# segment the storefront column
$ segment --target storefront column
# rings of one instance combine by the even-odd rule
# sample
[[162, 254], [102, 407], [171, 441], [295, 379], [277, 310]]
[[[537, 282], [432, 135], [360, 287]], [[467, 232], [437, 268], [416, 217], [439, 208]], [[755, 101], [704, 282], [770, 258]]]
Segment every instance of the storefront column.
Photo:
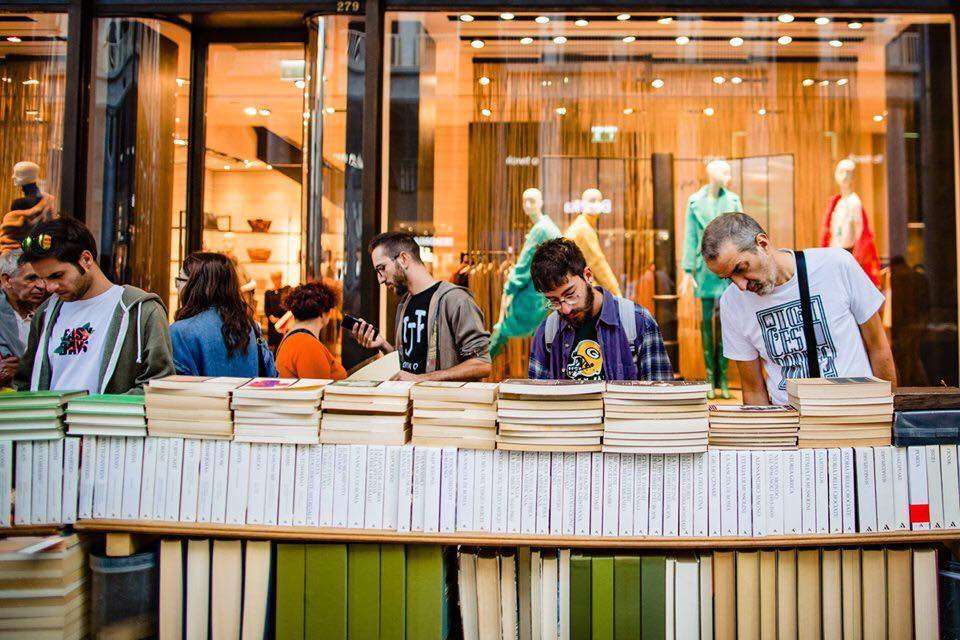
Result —
[[90, 0], [71, 0], [68, 10], [68, 36], [66, 60], [65, 110], [63, 124], [63, 144], [59, 209], [84, 221], [87, 168], [86, 163], [88, 127], [90, 75], [92, 56], [92, 10]]

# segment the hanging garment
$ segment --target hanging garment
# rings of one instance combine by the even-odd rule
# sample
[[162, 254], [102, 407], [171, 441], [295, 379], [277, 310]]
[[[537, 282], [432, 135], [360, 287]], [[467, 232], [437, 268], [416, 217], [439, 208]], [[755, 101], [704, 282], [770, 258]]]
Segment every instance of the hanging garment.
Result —
[[606, 259], [600, 244], [597, 232], [587, 218], [586, 214], [580, 214], [569, 226], [564, 235], [575, 243], [581, 250], [585, 257], [587, 265], [592, 270], [594, 282], [616, 296], [622, 296], [618, 278], [614, 274]]
[[689, 197], [687, 205], [685, 239], [681, 268], [693, 277], [697, 285], [695, 295], [699, 298], [718, 298], [730, 282], [719, 278], [710, 271], [702, 257], [700, 247], [704, 230], [711, 221], [723, 213], [744, 211], [739, 195], [722, 187], [717, 197], [711, 197], [710, 186], [706, 185]]
[[[860, 210], [862, 231], [854, 243], [851, 252], [854, 257], [874, 284], [880, 287], [880, 262], [873, 235], [865, 209], [861, 205]], [[831, 222], [838, 205], [842, 198], [839, 193], [831, 198], [821, 229], [821, 246], [826, 247], [831, 246], [832, 234]]]

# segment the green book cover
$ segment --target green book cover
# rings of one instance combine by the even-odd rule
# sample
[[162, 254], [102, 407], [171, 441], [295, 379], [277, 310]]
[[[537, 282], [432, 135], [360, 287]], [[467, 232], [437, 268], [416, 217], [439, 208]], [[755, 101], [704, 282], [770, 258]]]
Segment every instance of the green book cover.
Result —
[[141, 395], [119, 394], [92, 394], [94, 395], [83, 396], [70, 401], [67, 407], [69, 413], [84, 413], [118, 415], [129, 415], [142, 416], [145, 412], [145, 396]]
[[613, 640], [614, 601], [613, 589], [614, 585], [614, 560], [612, 556], [602, 555], [597, 555], [592, 558], [591, 587], [592, 597], [591, 618], [592, 640]]
[[19, 407], [15, 409], [0, 412], [0, 422], [42, 421], [55, 421], [61, 417], [63, 413], [62, 408], [59, 404], [54, 406], [39, 408], [27, 408]]
[[442, 548], [436, 545], [408, 545], [406, 555], [406, 637], [412, 640], [445, 640], [448, 630], [447, 617], [447, 591], [445, 569]]
[[87, 391], [22, 391], [18, 392], [6, 392], [0, 393], [0, 412], [16, 408], [49, 408], [56, 407], [78, 396], [85, 395]]
[[665, 636], [665, 620], [666, 604], [665, 599], [666, 581], [666, 559], [662, 556], [644, 556], [641, 560], [641, 591], [642, 597], [641, 612], [642, 636], [643, 640], [662, 640]]
[[614, 636], [615, 640], [640, 640], [641, 630], [640, 605], [641, 601], [640, 578], [640, 558], [636, 556], [616, 556], [614, 560]]
[[306, 547], [305, 564], [306, 569], [304, 603], [305, 601], [305, 638], [328, 638], [332, 640], [347, 640], [347, 547], [343, 544], [313, 544]]
[[405, 598], [406, 568], [406, 555], [404, 546], [400, 544], [383, 544], [380, 549], [380, 640], [405, 640], [405, 619], [406, 603]]
[[347, 573], [348, 591], [348, 604], [347, 608], [348, 622], [348, 638], [362, 640], [378, 638], [380, 625], [379, 617], [380, 607], [380, 549], [378, 544], [350, 544], [347, 549], [348, 567]]
[[276, 594], [275, 619], [276, 640], [302, 640], [304, 636], [304, 598], [305, 576], [305, 545], [287, 544], [279, 544], [277, 548], [276, 573]]
[[591, 590], [592, 570], [590, 557], [573, 554], [570, 561], [570, 626], [571, 640], [590, 640], [592, 631], [591, 612], [592, 595]]

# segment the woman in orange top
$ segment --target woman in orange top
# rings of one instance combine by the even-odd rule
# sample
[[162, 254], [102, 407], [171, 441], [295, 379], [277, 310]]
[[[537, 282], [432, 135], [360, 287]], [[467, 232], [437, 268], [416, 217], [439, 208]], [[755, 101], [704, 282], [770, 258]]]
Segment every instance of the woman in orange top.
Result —
[[314, 378], [340, 380], [346, 377], [346, 373], [342, 365], [331, 353], [318, 337], [330, 318], [331, 311], [339, 305], [339, 293], [334, 286], [325, 282], [313, 282], [298, 286], [287, 294], [284, 300], [284, 307], [295, 317], [277, 350], [276, 364], [280, 376], [290, 378]]

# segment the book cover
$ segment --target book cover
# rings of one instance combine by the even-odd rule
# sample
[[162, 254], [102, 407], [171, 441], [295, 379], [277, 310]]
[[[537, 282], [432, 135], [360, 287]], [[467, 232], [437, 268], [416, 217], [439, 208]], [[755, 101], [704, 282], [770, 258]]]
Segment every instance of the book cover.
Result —
[[[570, 632], [571, 638], [591, 638], [592, 630], [592, 622], [591, 615], [593, 598], [591, 589], [592, 581], [592, 569], [590, 556], [574, 552], [570, 558]], [[645, 586], [641, 589], [644, 594], [649, 593]]]
[[678, 535], [679, 529], [679, 454], [664, 454], [663, 492], [663, 535], [674, 537]]
[[[636, 454], [620, 454], [620, 475], [619, 484], [620, 488], [619, 505], [619, 518], [618, 535], [624, 537], [630, 537], [634, 535], [634, 514], [636, 479], [635, 475], [636, 461]], [[691, 461], [691, 473], [692, 471], [692, 459]]]
[[893, 481], [893, 447], [877, 447], [873, 449], [874, 457], [875, 483], [877, 519], [877, 530], [883, 532], [890, 532], [896, 530], [895, 513], [895, 505]]
[[423, 531], [430, 533], [439, 533], [442, 461], [442, 450], [438, 448], [427, 448], [425, 462], [423, 500]]
[[766, 482], [766, 460], [764, 451], [752, 451], [750, 456], [751, 460], [751, 514], [753, 535], [758, 536], [768, 535], [766, 524], [766, 504], [768, 493], [768, 486]]
[[310, 466], [309, 462], [310, 452], [310, 445], [296, 444], [296, 454], [293, 509], [293, 526], [307, 526], [307, 505], [309, 490]]
[[737, 552], [735, 556], [736, 612], [736, 618], [737, 638], [759, 638], [761, 629], [760, 613], [761, 609], [760, 576], [759, 553], [755, 552]]
[[692, 454], [693, 460], [693, 482], [692, 491], [693, 513], [693, 536], [698, 537], [705, 537], [709, 534], [708, 521], [708, 492], [709, 476], [708, 458], [706, 453]]
[[[549, 488], [548, 526], [546, 533], [556, 536], [564, 535], [563, 534], [565, 496], [564, 492], [565, 478], [564, 462], [565, 454], [560, 452], [549, 454], [549, 466], [548, 470]], [[571, 460], [576, 459], [571, 455]]]
[[187, 541], [185, 631], [185, 638], [206, 638], [210, 620], [209, 612], [210, 586], [210, 540], [203, 540], [191, 539]]
[[307, 464], [306, 503], [306, 525], [314, 527], [319, 526], [320, 518], [321, 487], [322, 477], [322, 445], [308, 445]]
[[852, 448], [844, 448], [840, 450], [842, 479], [842, 501], [843, 533], [854, 533], [856, 530], [856, 523], [855, 472], [854, 454]]
[[817, 534], [816, 510], [817, 512], [816, 495], [815, 450], [805, 449], [800, 451], [800, 485], [801, 507], [801, 530], [804, 535]]
[[818, 639], [822, 637], [821, 593], [820, 556], [820, 549], [799, 549], [797, 553], [797, 611], [800, 618], [798, 622], [798, 637], [804, 639]]
[[440, 482], [438, 499], [439, 505], [439, 532], [444, 533], [453, 533], [456, 529], [457, 479], [457, 449], [452, 447], [445, 447], [440, 449]]
[[267, 630], [268, 608], [270, 585], [271, 563], [271, 542], [248, 540], [245, 544], [244, 554], [243, 577], [242, 634], [239, 640], [262, 640]]
[[129, 520], [135, 520], [139, 518], [140, 510], [140, 504], [141, 484], [143, 472], [143, 455], [145, 438], [131, 437], [126, 439], [124, 470], [122, 490], [122, 503], [121, 518]]
[[226, 502], [227, 506], [226, 513], [226, 523], [231, 524], [244, 524], [246, 520], [246, 511], [249, 482], [250, 443], [234, 442], [229, 445], [230, 459]]
[[462, 449], [457, 452], [457, 485], [456, 520], [455, 527], [457, 532], [474, 531], [474, 515], [475, 511], [474, 496], [476, 472], [475, 463], [475, 451], [467, 449]]
[[883, 549], [863, 549], [862, 554], [862, 595], [863, 617], [863, 638], [879, 638], [886, 637], [887, 627], [887, 577], [885, 553]]
[[380, 640], [404, 640], [406, 605], [405, 601], [406, 577], [406, 557], [404, 545], [394, 544], [381, 544], [380, 549]]
[[163, 519], [170, 521], [179, 521], [183, 458], [183, 438], [170, 438], [167, 461], [168, 467], [165, 494], [165, 505]]
[[282, 470], [282, 444], [271, 443], [266, 445], [267, 449], [267, 458], [266, 481], [264, 493], [264, 508], [263, 523], [267, 525], [277, 525], [279, 512], [279, 498]]
[[635, 477], [636, 483], [634, 495], [634, 536], [644, 536], [648, 534], [649, 528], [650, 506], [650, 454], [636, 454], [636, 464]]
[[334, 491], [332, 515], [332, 526], [342, 528], [347, 527], [348, 516], [349, 492], [351, 463], [351, 450], [350, 445], [336, 444], [335, 448], [334, 469]]
[[551, 452], [537, 452], [537, 466], [535, 512], [535, 533], [539, 535], [548, 535], [550, 522], [551, 486]]
[[347, 527], [360, 530], [364, 525], [366, 497], [367, 465], [367, 445], [350, 445], [349, 465], [350, 463], [347, 503]]
[[738, 532], [738, 498], [737, 491], [738, 485], [737, 478], [738, 464], [736, 451], [720, 451], [720, 511], [721, 535], [726, 536], [736, 536]]
[[649, 506], [648, 535], [655, 536], [663, 536], [664, 525], [664, 454], [653, 454], [650, 459], [650, 481]]
[[200, 458], [198, 468], [197, 501], [196, 521], [201, 522], [210, 522], [212, 515], [212, 503], [215, 448], [215, 441], [208, 440], [200, 440]]
[[783, 534], [788, 535], [798, 535], [802, 533], [802, 502], [801, 479], [801, 456], [800, 451], [783, 451], [781, 457], [783, 470], [784, 502], [784, 508], [783, 515], [784, 519]]
[[407, 547], [406, 566], [407, 573], [406, 594], [406, 638], [444, 638], [447, 634], [447, 609], [448, 605], [445, 567], [442, 548], [436, 545], [411, 545]]
[[603, 464], [603, 479], [602, 512], [601, 520], [602, 524], [602, 536], [618, 536], [619, 528], [620, 468], [620, 454], [614, 453], [601, 453]]
[[[306, 546], [301, 544], [290, 544], [285, 543], [276, 545], [276, 572], [274, 609], [275, 613], [275, 640], [292, 640], [304, 638], [306, 610], [305, 590], [307, 561]], [[336, 585], [335, 574], [331, 571], [327, 579], [329, 583]], [[319, 572], [311, 568], [311, 581], [319, 578]], [[327, 545], [310, 545], [310, 549], [318, 549]], [[316, 607], [311, 607], [311, 611], [316, 611]], [[337, 637], [331, 633], [330, 637]]]
[[49, 471], [47, 489], [47, 518], [50, 522], [59, 524], [63, 522], [63, 475], [64, 471], [63, 462], [63, 438], [47, 441], [48, 451], [48, 463]]
[[749, 537], [753, 535], [752, 509], [753, 505], [752, 488], [752, 454], [748, 451], [735, 451], [736, 461], [736, 523], [737, 535]]
[[[265, 493], [266, 487], [267, 445], [262, 443], [251, 443], [250, 450], [249, 474], [246, 511], [247, 510], [246, 522], [250, 524], [263, 524], [264, 516]], [[186, 465], [184, 478], [186, 482]]]
[[[111, 437], [98, 437], [97, 441], [96, 462], [96, 467], [94, 479], [93, 518], [100, 519], [106, 518], [108, 508], [110, 459]], [[165, 503], [157, 504], [155, 491], [154, 515], [155, 519], [162, 519]], [[164, 473], [169, 465], [166, 456], [166, 451], [164, 451]]]
[[517, 533], [521, 532], [522, 515], [523, 457], [523, 453], [519, 451], [508, 451], [508, 492], [506, 506], [506, 526], [505, 531], [512, 533]]
[[[72, 524], [76, 522], [78, 515], [78, 492], [80, 468], [81, 448], [82, 438], [69, 438], [64, 439], [64, 464], [62, 520], [64, 524]], [[0, 478], [1, 486], [7, 492], [2, 495], [11, 496], [11, 485], [12, 477], [8, 468], [7, 475]], [[8, 449], [7, 454], [8, 460], [12, 460], [12, 443], [6, 442]], [[7, 525], [0, 526], [9, 526], [10, 513], [7, 513]], [[9, 499], [6, 503], [9, 510]], [[138, 510], [139, 508], [139, 495], [138, 497]]]
[[874, 460], [873, 449], [866, 447], [854, 448], [856, 477], [857, 512], [860, 532], [877, 532], [877, 514]]
[[591, 620], [592, 638], [598, 640], [613, 640], [614, 636], [614, 557], [607, 555], [598, 555], [593, 557], [591, 565]]
[[575, 516], [574, 531], [575, 535], [582, 536], [590, 535], [591, 476], [592, 468], [592, 458], [590, 453], [576, 452], [575, 478], [576, 482], [575, 495]]
[[[392, 531], [396, 531], [398, 527], [398, 501], [400, 485], [400, 474], [401, 446], [387, 446], [384, 475], [383, 528]], [[329, 526], [330, 523], [324, 524], [324, 517], [329, 522], [330, 516], [325, 516], [325, 506], [328, 500], [325, 496], [329, 493], [329, 500], [332, 507], [332, 468], [329, 479], [329, 491], [327, 490], [326, 477], [324, 481], [324, 487], [321, 499], [321, 526]], [[331, 465], [328, 459], [327, 445], [324, 445], [324, 473]], [[332, 447], [329, 452], [332, 456]]]
[[940, 451], [939, 445], [925, 445], [927, 473], [927, 491], [930, 516], [930, 530], [943, 530], [945, 525], [944, 516], [944, 505]]
[[110, 519], [120, 519], [122, 512], [122, 503], [126, 446], [126, 439], [122, 437], [111, 437], [109, 446], [107, 494], [106, 517]]
[[639, 640], [642, 631], [640, 610], [641, 602], [641, 578], [640, 557], [635, 555], [619, 555], [614, 558], [614, 587], [613, 591], [614, 599], [613, 607], [614, 621], [613, 637], [619, 640]]
[[[384, 517], [384, 498], [385, 486], [384, 479], [387, 452], [385, 446], [379, 445], [372, 445], [367, 447], [366, 482], [366, 503], [364, 507], [364, 528], [371, 529], [382, 529]], [[320, 477], [319, 461], [316, 475]], [[320, 447], [316, 446], [318, 457], [320, 453]], [[319, 486], [318, 488], [317, 499], [319, 504]]]
[[538, 492], [539, 466], [538, 462], [539, 456], [538, 452], [532, 451], [524, 451], [521, 464], [522, 469], [520, 505], [520, 527], [518, 531], [524, 534], [535, 534], [536, 526]]
[[[81, 441], [78, 495], [78, 505], [77, 518], [82, 519], [92, 518], [96, 463], [98, 449], [96, 436], [82, 436]], [[152, 494], [153, 472], [149, 484], [144, 484], [142, 495], [146, 502], [142, 502], [140, 517], [147, 520], [152, 513]], [[155, 447], [149, 461], [152, 465], [148, 467], [152, 472], [155, 465]], [[146, 489], [151, 489], [148, 495]], [[149, 452], [150, 448], [145, 447]]]
[[721, 508], [721, 451], [713, 449], [707, 452], [708, 462], [708, 529], [710, 537], [717, 537], [722, 535]]
[[834, 534], [843, 533], [843, 475], [841, 465], [841, 455], [839, 449], [828, 449], [828, 499], [829, 511], [828, 515], [829, 533]]
[[603, 470], [603, 453], [591, 453], [590, 492], [590, 536], [601, 536], [603, 529], [603, 481], [604, 477]]
[[211, 577], [211, 602], [215, 604], [211, 608], [211, 637], [215, 639], [222, 638], [236, 638], [240, 637], [243, 581], [243, 553], [241, 540], [214, 540], [212, 544]]
[[475, 479], [474, 496], [474, 510], [473, 519], [475, 530], [488, 533], [493, 531], [493, 508], [494, 478], [493, 469], [495, 451], [475, 451], [474, 456]]
[[[231, 442], [225, 441], [215, 441], [214, 456], [214, 464], [213, 481], [211, 493], [211, 522], [218, 523], [226, 523], [226, 517], [230, 467], [230, 452]], [[291, 461], [290, 469], [294, 468]], [[290, 495], [292, 499], [292, 488]]]
[[347, 549], [347, 638], [371, 638], [378, 637], [380, 628], [379, 607], [381, 599], [380, 588], [380, 549], [378, 544], [348, 544]]
[[816, 523], [816, 533], [823, 534], [830, 532], [830, 506], [828, 474], [828, 451], [824, 449], [815, 449], [814, 456]]
[[398, 482], [397, 509], [397, 532], [410, 532], [412, 525], [412, 509], [414, 489], [414, 446], [401, 446], [400, 451]]
[[960, 528], [960, 484], [958, 474], [957, 445], [940, 445], [941, 477], [943, 500], [944, 526], [947, 529], [953, 529]]

